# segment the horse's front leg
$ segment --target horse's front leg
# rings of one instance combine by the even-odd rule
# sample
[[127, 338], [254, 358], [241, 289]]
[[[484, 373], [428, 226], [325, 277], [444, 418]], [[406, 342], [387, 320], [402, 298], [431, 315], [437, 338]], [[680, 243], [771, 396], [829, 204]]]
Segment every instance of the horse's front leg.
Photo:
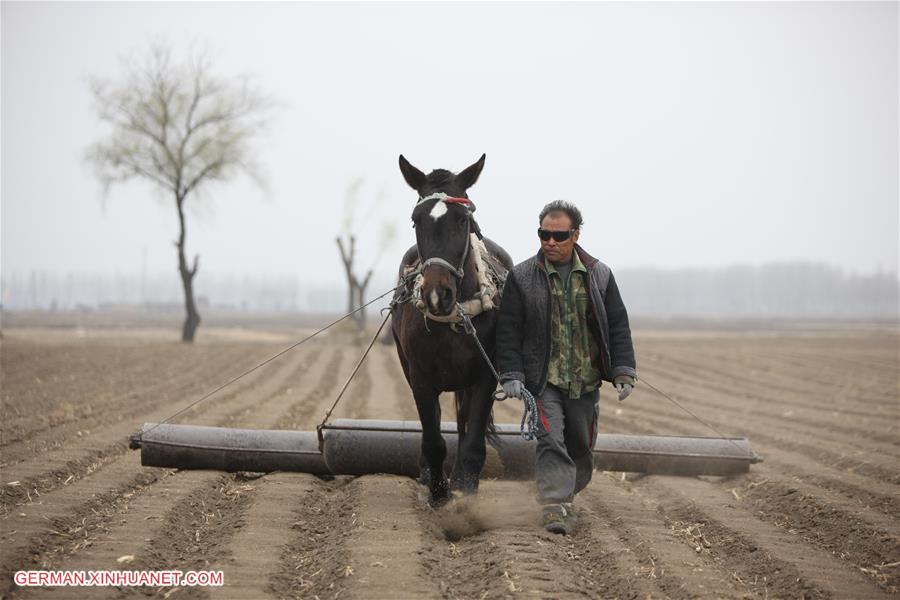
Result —
[[493, 393], [496, 387], [496, 381], [489, 376], [465, 390], [463, 401], [468, 404], [466, 408], [467, 418], [465, 434], [459, 437], [457, 458], [453, 476], [453, 487], [465, 494], [472, 494], [477, 493], [481, 474], [486, 458], [486, 433], [491, 414], [493, 403]]
[[421, 449], [427, 471], [426, 481], [430, 492], [430, 504], [435, 505], [444, 504], [450, 497], [449, 483], [444, 474], [443, 467], [447, 452], [446, 443], [441, 434], [440, 427], [441, 411], [439, 401], [439, 393], [431, 390], [417, 390], [413, 390], [422, 429], [422, 444]]

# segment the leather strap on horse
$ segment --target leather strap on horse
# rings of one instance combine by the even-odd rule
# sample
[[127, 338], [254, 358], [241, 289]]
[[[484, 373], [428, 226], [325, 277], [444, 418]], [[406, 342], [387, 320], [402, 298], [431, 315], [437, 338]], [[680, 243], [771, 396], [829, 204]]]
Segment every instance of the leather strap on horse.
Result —
[[438, 199], [446, 203], [455, 204], [461, 204], [467, 207], [470, 212], [474, 212], [476, 208], [473, 202], [469, 198], [461, 197], [453, 197], [443, 192], [437, 192], [424, 197], [420, 197], [417, 203], [417, 205], [432, 199]]
[[428, 266], [435, 264], [449, 269], [461, 282], [464, 276], [464, 267], [468, 256], [470, 245], [469, 239], [471, 231], [471, 211], [467, 214], [466, 225], [466, 241], [459, 267], [455, 267], [445, 259], [438, 257], [433, 257], [423, 260], [419, 254], [420, 270], [421, 272]]
[[461, 280], [464, 276], [464, 271], [463, 267], [465, 262], [466, 256], [464, 252], [463, 260], [461, 266], [458, 268], [454, 266], [446, 260], [439, 257], [433, 257], [421, 262], [421, 269], [423, 270], [429, 266], [435, 264], [448, 269]]

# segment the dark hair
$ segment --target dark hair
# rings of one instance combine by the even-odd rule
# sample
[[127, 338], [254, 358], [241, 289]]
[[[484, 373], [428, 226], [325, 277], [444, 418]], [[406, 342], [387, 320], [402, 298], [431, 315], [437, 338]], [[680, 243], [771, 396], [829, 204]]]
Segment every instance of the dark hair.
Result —
[[552, 212], [563, 212], [570, 218], [572, 229], [579, 230], [583, 223], [581, 212], [575, 205], [570, 202], [563, 200], [554, 200], [543, 207], [539, 215], [539, 225], [547, 215]]

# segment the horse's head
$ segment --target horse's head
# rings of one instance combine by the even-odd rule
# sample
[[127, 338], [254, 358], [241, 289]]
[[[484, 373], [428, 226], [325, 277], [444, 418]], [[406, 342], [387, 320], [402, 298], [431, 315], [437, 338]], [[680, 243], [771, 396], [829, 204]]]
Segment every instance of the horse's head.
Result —
[[399, 159], [400, 169], [406, 181], [418, 194], [419, 199], [412, 213], [412, 219], [415, 230], [419, 256], [425, 266], [423, 270], [422, 298], [431, 313], [438, 315], [447, 315], [452, 312], [457, 301], [457, 290], [463, 276], [462, 272], [469, 248], [469, 234], [477, 231], [477, 226], [471, 216], [475, 206], [468, 200], [467, 189], [476, 183], [484, 165], [485, 155], [458, 174], [442, 169], [437, 169], [426, 175], [411, 164], [401, 155]]

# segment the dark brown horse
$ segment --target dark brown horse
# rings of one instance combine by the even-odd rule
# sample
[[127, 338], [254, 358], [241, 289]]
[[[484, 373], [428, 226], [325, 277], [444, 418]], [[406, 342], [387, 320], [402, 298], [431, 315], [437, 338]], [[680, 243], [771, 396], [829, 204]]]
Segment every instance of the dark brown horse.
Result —
[[422, 482], [428, 484], [432, 504], [441, 504], [450, 497], [450, 484], [443, 470], [447, 446], [440, 432], [441, 412], [438, 395], [443, 391], [455, 391], [458, 429], [458, 453], [451, 477], [453, 488], [466, 493], [476, 493], [486, 454], [486, 435], [492, 431], [492, 405], [496, 381], [471, 336], [466, 334], [458, 319], [460, 310], [470, 314], [480, 340], [489, 355], [493, 356], [500, 291], [505, 274], [513, 266], [509, 255], [495, 243], [483, 237], [473, 216], [474, 204], [468, 199], [467, 191], [477, 180], [483, 168], [485, 156], [458, 174], [442, 169], [435, 170], [426, 175], [400, 155], [400, 169], [406, 181], [419, 195], [412, 216], [417, 244], [408, 250], [400, 266], [400, 277], [406, 277], [407, 285], [395, 299], [392, 311], [392, 331], [404, 373], [414, 395], [422, 427]]

